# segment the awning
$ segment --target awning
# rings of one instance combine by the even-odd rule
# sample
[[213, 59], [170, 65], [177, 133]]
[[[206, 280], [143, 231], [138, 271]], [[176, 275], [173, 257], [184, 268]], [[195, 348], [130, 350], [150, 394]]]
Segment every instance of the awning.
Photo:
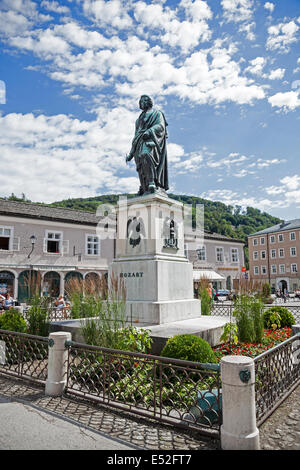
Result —
[[197, 270], [193, 270], [193, 280], [195, 281], [199, 281], [201, 278], [208, 279], [211, 281], [218, 281], [225, 280], [225, 277], [220, 274], [219, 274], [212, 270], [203, 270], [199, 269]]

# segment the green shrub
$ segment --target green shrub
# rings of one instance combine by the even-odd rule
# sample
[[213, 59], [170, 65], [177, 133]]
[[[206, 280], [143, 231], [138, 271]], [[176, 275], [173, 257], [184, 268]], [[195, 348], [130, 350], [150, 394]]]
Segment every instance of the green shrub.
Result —
[[18, 310], [10, 309], [3, 313], [0, 317], [0, 329], [12, 331], [25, 333], [27, 328], [26, 322]]
[[272, 319], [274, 316], [274, 314], [279, 314], [280, 319], [279, 317], [280, 326], [281, 328], [286, 327], [290, 327], [295, 324], [295, 320], [293, 315], [292, 314], [286, 307], [279, 306], [275, 306], [266, 310], [264, 314], [264, 326], [267, 328], [271, 328], [272, 323]]
[[216, 357], [211, 347], [208, 342], [201, 338], [193, 335], [188, 334], [184, 334], [175, 336], [169, 339], [166, 344], [161, 353], [161, 357], [166, 357], [196, 362], [209, 363], [216, 363], [217, 361]]
[[152, 339], [150, 336], [150, 330], [142, 329], [137, 328], [133, 326], [129, 326], [122, 329], [121, 332], [122, 336], [122, 340], [120, 345], [122, 350], [127, 351], [143, 353], [148, 353], [151, 347]]

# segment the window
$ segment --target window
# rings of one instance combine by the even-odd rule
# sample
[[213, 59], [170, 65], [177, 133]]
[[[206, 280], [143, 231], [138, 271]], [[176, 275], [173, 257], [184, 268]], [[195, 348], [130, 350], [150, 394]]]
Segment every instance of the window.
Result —
[[99, 255], [100, 253], [100, 240], [98, 236], [94, 235], [87, 235], [86, 240], [86, 254], [89, 255]]
[[224, 249], [221, 247], [217, 247], [216, 250], [216, 260], [219, 262], [223, 262], [224, 260]]
[[256, 238], [254, 239], [253, 240], [253, 246], [259, 245], [258, 244], [258, 239]]
[[276, 249], [272, 249], [271, 252], [271, 258], [276, 258]]
[[281, 274], [285, 273], [285, 265], [284, 264], [280, 264], [279, 267], [279, 273]]
[[261, 266], [261, 274], [263, 275], [267, 274], [267, 271], [266, 266]]
[[238, 250], [237, 248], [231, 248], [231, 258], [232, 262], [237, 262], [239, 261]]
[[270, 237], [270, 243], [275, 243], [275, 236], [273, 235], [271, 236]]
[[271, 265], [271, 272], [272, 274], [276, 274], [277, 272], [277, 266], [275, 265]]
[[294, 232], [290, 232], [290, 241], [296, 240], [296, 233]]
[[12, 233], [12, 228], [8, 227], [0, 227], [0, 250], [10, 250], [11, 239]]
[[266, 259], [266, 251], [261, 251], [261, 258], [262, 260]]
[[257, 260], [258, 258], [258, 251], [254, 251], [253, 254], [253, 260]]
[[279, 234], [278, 236], [278, 240], [279, 242], [283, 242], [284, 240], [284, 238], [283, 234]]
[[293, 257], [297, 256], [297, 254], [296, 247], [291, 247], [290, 250], [290, 255]]
[[281, 248], [278, 250], [279, 256], [280, 258], [284, 258], [285, 254], [284, 256], [284, 250], [285, 249]]
[[46, 236], [44, 240], [44, 251], [48, 253], [53, 253], [60, 254], [62, 250], [62, 232], [54, 232], [46, 231]]
[[198, 260], [203, 261], [207, 260], [206, 259], [206, 250], [205, 246], [202, 246], [196, 250], [197, 252]]
[[259, 274], [259, 266], [254, 266], [254, 274], [257, 275]]
[[297, 268], [297, 264], [296, 263], [292, 263], [294, 264], [291, 264], [291, 272], [293, 273], [297, 273], [298, 272]]
[[260, 240], [260, 244], [263, 245], [265, 244], [265, 237], [261, 237]]

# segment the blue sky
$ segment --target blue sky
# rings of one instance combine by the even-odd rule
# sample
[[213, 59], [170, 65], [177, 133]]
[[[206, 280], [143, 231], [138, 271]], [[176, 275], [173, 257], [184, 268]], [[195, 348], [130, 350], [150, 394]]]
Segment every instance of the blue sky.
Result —
[[135, 120], [139, 114], [138, 101], [141, 94], [147, 93], [153, 98], [155, 106], [163, 110], [169, 124], [168, 154], [171, 192], [194, 195], [235, 205], [256, 207], [284, 219], [300, 217], [300, 169], [299, 165], [300, 133], [300, 0], [184, 0], [178, 1], [66, 0], [62, 1], [0, 0], [0, 100], [1, 196], [24, 194], [33, 201], [51, 202], [71, 197], [85, 197], [110, 193], [137, 192], [139, 184], [134, 164], [125, 165], [125, 156], [130, 150]]

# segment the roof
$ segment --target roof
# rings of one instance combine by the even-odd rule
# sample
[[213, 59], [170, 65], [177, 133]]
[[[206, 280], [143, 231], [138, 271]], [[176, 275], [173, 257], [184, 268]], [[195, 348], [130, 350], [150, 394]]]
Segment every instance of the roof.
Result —
[[42, 220], [47, 220], [59, 222], [80, 224], [85, 225], [91, 225], [96, 226], [101, 217], [96, 217], [96, 214], [92, 212], [68, 209], [45, 205], [43, 204], [30, 203], [14, 201], [0, 200], [0, 215], [39, 219]]
[[278, 232], [288, 231], [298, 229], [300, 228], [300, 219], [293, 219], [293, 220], [282, 222], [273, 226], [254, 233], [249, 235], [249, 237], [266, 234]]
[[[15, 217], [22, 217], [24, 218], [46, 220], [58, 222], [71, 223], [85, 225], [97, 226], [101, 218], [100, 216], [96, 216], [95, 212], [84, 211], [57, 207], [43, 204], [4, 200], [0, 200], [0, 215]], [[204, 230], [204, 238], [207, 239], [217, 240], [226, 242], [246, 244], [241, 240], [232, 238], [219, 234]], [[187, 236], [196, 237], [195, 232], [186, 233]]]
[[239, 243], [245, 245], [245, 243], [243, 240], [239, 239], [232, 238], [224, 235], [213, 232], [212, 232], [205, 230], [204, 231], [197, 234], [197, 231], [188, 230], [186, 234], [187, 238], [189, 237], [195, 239], [200, 237], [203, 235], [206, 240], [208, 239], [221, 241], [226, 242], [235, 243]]

